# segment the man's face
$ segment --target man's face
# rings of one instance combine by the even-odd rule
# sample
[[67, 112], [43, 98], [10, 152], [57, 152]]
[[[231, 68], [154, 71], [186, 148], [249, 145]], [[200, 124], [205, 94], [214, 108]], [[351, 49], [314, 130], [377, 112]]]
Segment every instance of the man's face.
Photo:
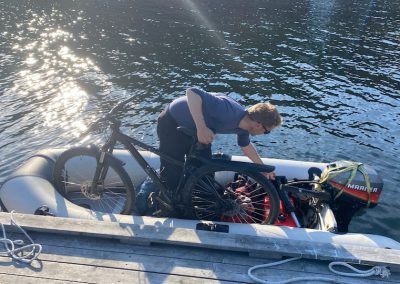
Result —
[[263, 125], [259, 122], [253, 121], [252, 126], [249, 132], [252, 136], [259, 135], [268, 134], [272, 131], [274, 127], [267, 127]]

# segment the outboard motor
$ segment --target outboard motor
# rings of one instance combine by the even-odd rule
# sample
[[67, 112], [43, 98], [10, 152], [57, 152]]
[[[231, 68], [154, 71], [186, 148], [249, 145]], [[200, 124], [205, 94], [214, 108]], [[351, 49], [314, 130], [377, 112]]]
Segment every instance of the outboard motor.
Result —
[[337, 222], [338, 232], [347, 232], [349, 224], [353, 216], [362, 208], [371, 208], [377, 205], [381, 193], [383, 189], [383, 181], [376, 171], [370, 166], [359, 163], [348, 161], [340, 161], [329, 164], [322, 174], [320, 180], [320, 185], [322, 189], [331, 194], [332, 198], [331, 207], [334, 213]]

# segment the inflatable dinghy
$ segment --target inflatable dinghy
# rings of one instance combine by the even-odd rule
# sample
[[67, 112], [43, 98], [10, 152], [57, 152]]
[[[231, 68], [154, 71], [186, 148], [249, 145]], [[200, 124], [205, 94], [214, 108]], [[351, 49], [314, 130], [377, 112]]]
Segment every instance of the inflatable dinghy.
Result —
[[[51, 149], [42, 151], [30, 158], [3, 183], [0, 189], [0, 199], [3, 210], [10, 211], [14, 210], [19, 213], [34, 214], [44, 205], [48, 207], [50, 213], [60, 217], [98, 220], [108, 222], [131, 222], [137, 224], [178, 228], [201, 229], [213, 227], [214, 230], [238, 234], [264, 236], [269, 237], [320, 242], [325, 243], [358, 245], [359, 246], [400, 249], [400, 244], [394, 240], [386, 237], [376, 235], [351, 233], [343, 234], [332, 233], [336, 226], [336, 221], [331, 209], [327, 207], [319, 213], [317, 225], [313, 228], [297, 228], [282, 226], [201, 221], [197, 220], [187, 220], [172, 218], [159, 218], [143, 216], [134, 216], [104, 213], [79, 206], [65, 199], [56, 189], [53, 184], [53, 172], [55, 161], [65, 149]], [[270, 159], [263, 158], [263, 163], [275, 166], [276, 175], [285, 176], [290, 180], [297, 179], [309, 179], [308, 170], [313, 167], [324, 171], [330, 164], [288, 160]], [[114, 155], [125, 163], [124, 167], [129, 174], [136, 189], [148, 177], [126, 150], [115, 150]], [[148, 163], [155, 168], [159, 168], [159, 157], [149, 152], [140, 152]], [[249, 161], [246, 157], [232, 156], [231, 160], [244, 161]], [[84, 164], [82, 169], [84, 173]]]

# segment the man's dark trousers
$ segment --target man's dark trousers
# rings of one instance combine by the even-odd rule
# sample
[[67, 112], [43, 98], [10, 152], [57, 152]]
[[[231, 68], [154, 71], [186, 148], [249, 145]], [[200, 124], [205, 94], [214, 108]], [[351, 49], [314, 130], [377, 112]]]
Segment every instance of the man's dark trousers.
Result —
[[[185, 159], [185, 155], [189, 152], [193, 142], [193, 138], [176, 129], [179, 126], [166, 108], [160, 115], [158, 119], [157, 132], [160, 142], [159, 150], [163, 153], [183, 163]], [[161, 179], [165, 181], [169, 190], [174, 191], [178, 185], [179, 180], [183, 172], [183, 168], [167, 161], [161, 158]], [[202, 156], [211, 157], [211, 147], [208, 147], [206, 151], [202, 150]]]

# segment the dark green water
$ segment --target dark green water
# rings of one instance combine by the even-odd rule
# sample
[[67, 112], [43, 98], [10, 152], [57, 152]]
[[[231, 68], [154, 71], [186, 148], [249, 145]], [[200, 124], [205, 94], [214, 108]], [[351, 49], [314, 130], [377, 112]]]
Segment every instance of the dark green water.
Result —
[[[156, 146], [155, 121], [159, 112], [170, 100], [183, 94], [186, 87], [198, 86], [210, 91], [226, 92], [246, 105], [268, 100], [276, 104], [284, 117], [284, 126], [270, 135], [253, 139], [262, 156], [277, 158], [327, 162], [344, 159], [364, 162], [373, 165], [384, 178], [385, 185], [379, 206], [352, 221], [351, 231], [381, 234], [400, 240], [399, 199], [400, 172], [398, 164], [400, 148], [400, 6], [399, 1], [334, 0], [208, 1], [169, 1], [165, 0], [117, 1], [0, 1], [0, 97], [2, 109], [0, 117], [0, 180], [4, 180], [13, 170], [39, 149], [79, 144], [77, 136], [92, 120], [108, 110], [120, 99], [135, 95], [137, 99], [126, 112], [121, 114], [126, 132]], [[235, 146], [235, 136], [218, 136], [214, 149], [233, 154], [240, 154], [240, 149]]]

